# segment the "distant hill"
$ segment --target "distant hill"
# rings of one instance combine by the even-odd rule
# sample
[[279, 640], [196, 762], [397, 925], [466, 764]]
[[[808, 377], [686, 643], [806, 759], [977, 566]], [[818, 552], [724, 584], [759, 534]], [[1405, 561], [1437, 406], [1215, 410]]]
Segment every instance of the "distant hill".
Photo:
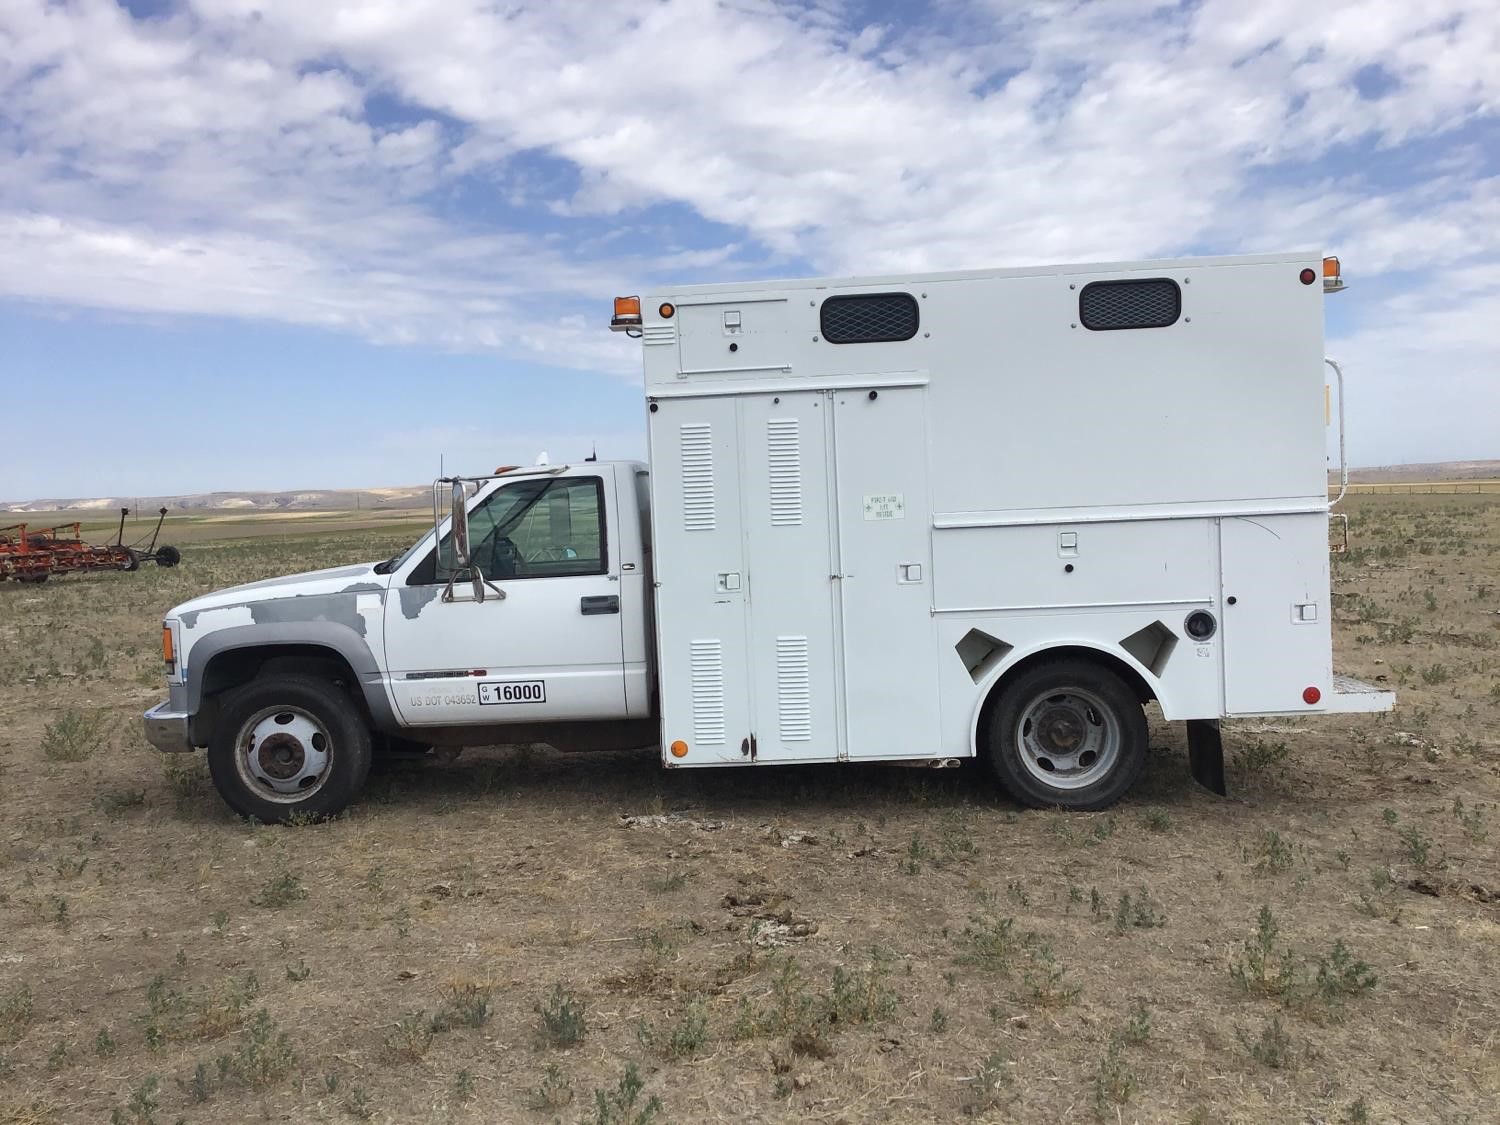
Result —
[[[135, 497], [46, 498], [23, 501], [0, 501], [0, 511], [23, 512], [51, 512], [56, 511], [112, 514], [124, 506], [145, 514], [164, 506], [171, 511], [219, 510], [230, 511], [350, 511], [358, 509], [424, 509], [430, 505], [431, 486], [419, 485], [352, 490], [238, 491]], [[1475, 460], [1360, 468], [1351, 470], [1352, 482], [1373, 484], [1418, 481], [1500, 479], [1500, 460]]]
[[[1421, 481], [1474, 480], [1489, 480], [1500, 478], [1500, 460], [1474, 460], [1419, 464], [1410, 464], [1355, 468], [1350, 471], [1351, 482], [1373, 484], [1396, 483]], [[1330, 477], [1336, 477], [1337, 473], [1330, 473]]]
[[240, 491], [159, 496], [74, 498], [45, 498], [22, 501], [0, 502], [0, 510], [25, 513], [61, 511], [112, 514], [123, 506], [145, 514], [166, 506], [170, 511], [220, 510], [225, 511], [350, 511], [358, 509], [421, 509], [431, 505], [431, 485], [350, 490]]

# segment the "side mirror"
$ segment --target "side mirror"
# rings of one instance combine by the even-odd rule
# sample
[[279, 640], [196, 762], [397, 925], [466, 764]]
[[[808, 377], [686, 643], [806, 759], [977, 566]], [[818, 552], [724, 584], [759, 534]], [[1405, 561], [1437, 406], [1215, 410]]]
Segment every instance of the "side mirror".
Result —
[[[450, 576], [441, 596], [444, 603], [453, 602], [453, 586], [460, 573], [466, 572], [473, 586], [475, 602], [483, 603], [486, 599], [486, 589], [502, 601], [506, 594], [487, 580], [472, 558], [467, 512], [467, 494], [462, 479], [451, 478], [449, 542], [452, 554]], [[440, 480], [434, 484], [433, 498], [435, 534], [440, 528], [438, 521], [440, 486], [444, 481]]]
[[470, 547], [467, 520], [467, 497], [463, 482], [456, 480], [452, 482], [451, 499], [451, 528], [450, 541], [453, 553], [452, 567], [455, 571], [468, 568], [470, 564]]
[[455, 573], [461, 570], [469, 570], [471, 578], [475, 602], [482, 603], [486, 600], [485, 580], [472, 560], [467, 519], [467, 494], [462, 481], [456, 480], [452, 483], [451, 502], [451, 542], [454, 556], [453, 567]]

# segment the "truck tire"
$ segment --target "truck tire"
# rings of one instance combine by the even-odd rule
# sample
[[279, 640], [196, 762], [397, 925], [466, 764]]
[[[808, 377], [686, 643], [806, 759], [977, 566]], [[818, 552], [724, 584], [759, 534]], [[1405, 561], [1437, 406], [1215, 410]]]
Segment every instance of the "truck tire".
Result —
[[231, 690], [223, 699], [207, 751], [210, 774], [221, 796], [237, 813], [268, 823], [284, 823], [295, 817], [321, 819], [340, 813], [363, 788], [371, 764], [371, 735], [360, 708], [331, 681], [307, 676], [270, 674]]
[[1082, 810], [1100, 810], [1117, 802], [1137, 779], [1147, 759], [1148, 735], [1144, 711], [1134, 691], [1116, 673], [1087, 660], [1065, 659], [1036, 665], [1020, 674], [991, 707], [981, 730], [984, 753], [996, 778], [1011, 795], [1027, 805]]

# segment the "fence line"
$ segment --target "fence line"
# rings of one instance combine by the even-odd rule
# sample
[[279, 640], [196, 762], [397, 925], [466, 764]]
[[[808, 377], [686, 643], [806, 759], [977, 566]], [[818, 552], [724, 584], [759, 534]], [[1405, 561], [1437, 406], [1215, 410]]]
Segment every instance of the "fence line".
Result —
[[[1398, 482], [1378, 483], [1349, 483], [1348, 492], [1352, 495], [1445, 494], [1449, 495], [1472, 494], [1500, 494], [1500, 480], [1477, 480], [1473, 481]], [[1336, 494], [1338, 486], [1330, 484], [1330, 494]]]

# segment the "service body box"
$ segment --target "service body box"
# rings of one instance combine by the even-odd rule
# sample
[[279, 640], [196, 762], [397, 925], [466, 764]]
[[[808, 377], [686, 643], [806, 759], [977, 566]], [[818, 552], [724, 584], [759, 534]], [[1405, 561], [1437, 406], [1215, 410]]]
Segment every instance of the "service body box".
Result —
[[[687, 745], [674, 764], [767, 760], [896, 759], [970, 755], [987, 684], [1009, 662], [1057, 646], [1100, 649], [1139, 671], [1171, 719], [1302, 710], [1301, 686], [1330, 680], [1321, 286], [1301, 283], [1315, 254], [858, 279], [692, 287], [641, 299], [650, 433], [663, 745]], [[1190, 644], [1183, 619], [1201, 608], [1223, 626]]]

